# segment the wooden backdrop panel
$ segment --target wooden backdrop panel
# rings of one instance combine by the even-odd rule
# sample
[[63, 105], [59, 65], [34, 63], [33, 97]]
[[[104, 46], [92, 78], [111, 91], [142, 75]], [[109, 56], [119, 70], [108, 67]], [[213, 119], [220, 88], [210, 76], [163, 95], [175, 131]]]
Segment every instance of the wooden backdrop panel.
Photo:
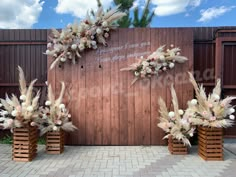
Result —
[[[193, 95], [192, 85], [188, 82], [187, 71], [192, 71], [193, 67], [193, 33], [191, 28], [163, 28], [159, 29], [149, 28], [135, 28], [133, 29], [118, 29], [111, 33], [111, 37], [108, 40], [108, 47], [101, 47], [97, 50], [91, 50], [84, 53], [76, 65], [67, 64], [62, 68], [57, 68], [48, 72], [48, 79], [58, 95], [60, 90], [60, 81], [66, 82], [65, 104], [67, 104], [72, 115], [72, 122], [80, 129], [67, 135], [67, 144], [80, 145], [162, 145], [166, 143], [163, 139], [164, 133], [161, 129], [157, 127], [159, 112], [158, 100], [160, 96], [166, 101], [169, 108], [171, 108], [170, 86], [174, 83], [180, 104], [185, 109], [187, 101], [191, 99]], [[155, 77], [138, 81], [132, 86], [130, 84], [134, 78], [133, 74], [129, 72], [121, 72], [120, 69], [132, 64], [138, 58], [142, 56], [146, 57], [160, 46], [165, 44], [168, 49], [171, 44], [181, 48], [183, 56], [188, 57], [189, 61], [184, 64], [176, 64], [175, 68], [165, 73], [161, 73], [159, 77]], [[47, 61], [51, 62], [50, 57]]]

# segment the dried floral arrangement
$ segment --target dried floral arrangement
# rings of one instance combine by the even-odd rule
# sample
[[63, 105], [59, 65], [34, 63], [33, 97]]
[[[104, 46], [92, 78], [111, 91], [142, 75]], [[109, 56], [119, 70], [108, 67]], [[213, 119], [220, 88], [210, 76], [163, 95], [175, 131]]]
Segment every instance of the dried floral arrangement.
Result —
[[39, 127], [41, 136], [47, 132], [52, 131], [58, 131], [62, 129], [67, 132], [76, 130], [77, 128], [72, 124], [71, 120], [71, 116], [62, 101], [65, 90], [65, 85], [63, 81], [61, 84], [62, 86], [60, 94], [58, 98], [56, 100], [54, 93], [53, 93], [51, 85], [48, 86], [48, 94], [47, 99], [48, 99], [45, 103], [45, 107], [40, 107], [40, 110], [39, 119], [36, 120], [36, 123]]
[[67, 61], [71, 61], [72, 63], [76, 63], [77, 59], [81, 57], [80, 53], [87, 49], [97, 49], [98, 44], [102, 44], [107, 47], [106, 37], [107, 39], [110, 35], [110, 31], [118, 27], [116, 21], [126, 15], [126, 14], [118, 10], [119, 6], [116, 7], [106, 12], [105, 12], [101, 6], [93, 16], [88, 13], [86, 17], [80, 24], [76, 23], [72, 24], [68, 24], [67, 27], [60, 32], [54, 28], [52, 31], [53, 36], [50, 38], [51, 42], [49, 42], [47, 46], [46, 55], [52, 56], [53, 60], [54, 60], [49, 68], [53, 69], [58, 62], [59, 66]]
[[135, 77], [135, 78], [132, 82], [133, 85], [138, 79], [146, 78], [147, 77], [151, 77], [155, 75], [157, 76], [161, 73], [173, 68], [174, 68], [176, 62], [179, 63], [183, 63], [187, 61], [188, 60], [185, 56], [180, 56], [180, 48], [175, 48], [174, 45], [170, 45], [171, 49], [166, 49], [168, 50], [164, 51], [165, 45], [164, 45], [160, 47], [147, 58], [141, 57], [138, 61], [138, 62], [132, 64], [128, 67], [126, 68], [122, 68], [121, 71], [132, 71]]
[[23, 70], [20, 66], [18, 66], [19, 74], [19, 79], [20, 91], [21, 97], [20, 95], [19, 100], [16, 95], [12, 94], [10, 98], [6, 93], [6, 98], [4, 99], [0, 99], [1, 103], [0, 118], [0, 126], [4, 129], [11, 129], [17, 127], [23, 127], [29, 124], [30, 123], [34, 127], [33, 120], [37, 118], [39, 114], [38, 110], [39, 104], [40, 92], [39, 90], [35, 96], [33, 96], [33, 87], [37, 79], [33, 80], [30, 84], [28, 88], [26, 82]]
[[166, 104], [162, 98], [159, 98], [158, 102], [160, 107], [160, 123], [158, 123], [158, 127], [159, 127], [165, 131], [167, 135], [162, 139], [168, 138], [170, 136], [174, 137], [173, 138], [183, 142], [186, 145], [191, 146], [189, 139], [189, 138], [193, 136], [195, 129], [195, 127], [191, 125], [190, 118], [192, 117], [194, 113], [184, 111], [181, 109], [179, 109], [178, 99], [177, 98], [175, 90], [172, 84], [171, 88], [172, 102], [174, 110], [169, 112], [167, 108]]
[[207, 96], [204, 88], [203, 85], [198, 85], [193, 76], [190, 72], [189, 74], [190, 80], [194, 88], [196, 96], [196, 99], [191, 100], [188, 104], [188, 109], [187, 111], [196, 114], [189, 120], [195, 125], [200, 125], [210, 127], [226, 128], [232, 126], [234, 121], [235, 117], [233, 114], [235, 111], [234, 106], [231, 105], [232, 100], [236, 99], [236, 97], [226, 97], [226, 98], [222, 100], [220, 99], [221, 91], [221, 82], [218, 78], [217, 83], [211, 94]]

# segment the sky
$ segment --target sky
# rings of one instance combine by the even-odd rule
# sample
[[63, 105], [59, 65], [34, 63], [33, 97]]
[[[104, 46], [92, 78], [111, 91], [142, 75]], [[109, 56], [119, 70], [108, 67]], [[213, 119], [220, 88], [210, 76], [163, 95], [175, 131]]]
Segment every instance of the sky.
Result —
[[[41, 29], [60, 28], [64, 28], [68, 23], [72, 23], [76, 20], [80, 21], [86, 15], [87, 11], [92, 9], [96, 10], [97, 6], [97, 0], [1, 0], [0, 7], [0, 29]], [[153, 27], [180, 27], [203, 26], [236, 26], [236, 0], [151, 0], [150, 10], [155, 11], [155, 16], [150, 26]], [[143, 9], [146, 0], [135, 0], [134, 6], [133, 6], [131, 12], [137, 6], [141, 9]], [[113, 0], [101, 0], [105, 10], [106, 9], [114, 6]]]

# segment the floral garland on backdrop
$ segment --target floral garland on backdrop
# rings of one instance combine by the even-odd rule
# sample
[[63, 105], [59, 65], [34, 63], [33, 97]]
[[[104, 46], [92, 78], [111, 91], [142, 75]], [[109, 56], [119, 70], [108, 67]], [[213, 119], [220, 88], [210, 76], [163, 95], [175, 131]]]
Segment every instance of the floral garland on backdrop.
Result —
[[60, 32], [56, 29], [52, 29], [53, 36], [48, 38], [52, 41], [47, 44], [47, 49], [45, 54], [52, 57], [54, 61], [52, 63], [50, 67], [52, 70], [58, 62], [60, 66], [67, 61], [71, 61], [72, 63], [76, 63], [77, 59], [81, 57], [80, 53], [87, 49], [97, 49], [98, 44], [102, 44], [107, 47], [106, 39], [110, 36], [110, 30], [116, 29], [118, 26], [115, 22], [127, 14], [122, 12], [118, 11], [119, 6], [106, 12], [104, 12], [102, 7], [99, 8], [93, 18], [88, 12], [86, 17], [80, 24], [76, 23], [72, 24], [68, 24], [67, 27]]
[[189, 119], [191, 117], [195, 114], [193, 113], [184, 111], [181, 109], [179, 109], [178, 101], [174, 87], [172, 84], [171, 88], [172, 102], [174, 110], [169, 112], [167, 108], [166, 104], [162, 98], [158, 100], [160, 108], [159, 113], [160, 111], [160, 123], [158, 123], [158, 127], [159, 127], [165, 131], [167, 135], [162, 139], [169, 138], [167, 137], [171, 136], [175, 139], [182, 141], [185, 145], [191, 146], [191, 142], [190, 144], [189, 138], [193, 136], [195, 130], [195, 126], [192, 125]]
[[206, 95], [203, 85], [198, 86], [192, 74], [190, 72], [189, 74], [190, 78], [190, 82], [191, 82], [194, 88], [196, 96], [196, 99], [191, 100], [188, 104], [189, 105], [187, 111], [187, 112], [196, 114], [189, 120], [195, 125], [200, 125], [210, 127], [226, 128], [232, 126], [235, 118], [234, 114], [235, 112], [234, 106], [231, 105], [232, 100], [236, 99], [236, 97], [226, 97], [226, 98], [222, 100], [220, 99], [221, 91], [221, 82], [218, 78], [215, 88], [213, 90], [212, 94]]
[[39, 114], [38, 109], [39, 105], [40, 91], [38, 91], [34, 98], [33, 95], [33, 86], [37, 80], [38, 79], [32, 80], [28, 88], [27, 87], [25, 78], [24, 73], [21, 67], [19, 66], [18, 65], [19, 75], [19, 79], [20, 91], [21, 97], [20, 95], [19, 100], [13, 93], [11, 97], [9, 97], [6, 93], [6, 98], [4, 99], [0, 99], [1, 103], [0, 114], [0, 126], [4, 129], [12, 129], [16, 127], [23, 127], [29, 123], [33, 126], [34, 126], [33, 120], [37, 118]]
[[39, 117], [36, 121], [36, 123], [39, 127], [40, 131], [40, 135], [42, 135], [50, 131], [58, 131], [62, 129], [67, 132], [76, 130], [77, 128], [72, 124], [71, 120], [71, 116], [62, 101], [65, 90], [65, 85], [63, 81], [61, 84], [62, 86], [61, 91], [59, 96], [56, 100], [54, 95], [50, 84], [48, 87], [48, 99], [45, 103], [45, 107], [40, 107], [39, 112]]
[[174, 68], [175, 64], [175, 62], [179, 63], [183, 63], [187, 61], [188, 60], [185, 56], [180, 56], [180, 48], [174, 48], [174, 45], [170, 45], [171, 49], [166, 49], [168, 50], [164, 51], [165, 45], [164, 45], [160, 47], [147, 58], [141, 57], [138, 61], [138, 62], [132, 64], [128, 67], [126, 68], [122, 68], [121, 71], [130, 71], [134, 73], [135, 78], [132, 82], [131, 85], [135, 83], [138, 79], [149, 78], [155, 75], [157, 76], [161, 73], [170, 69]]

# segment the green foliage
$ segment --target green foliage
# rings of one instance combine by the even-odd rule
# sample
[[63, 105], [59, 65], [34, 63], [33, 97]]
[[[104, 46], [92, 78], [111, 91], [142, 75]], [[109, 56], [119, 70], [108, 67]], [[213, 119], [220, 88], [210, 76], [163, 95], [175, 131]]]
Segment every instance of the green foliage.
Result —
[[118, 21], [119, 27], [126, 28], [130, 27], [132, 24], [132, 20], [129, 15], [130, 14], [129, 12], [131, 7], [133, 6], [134, 0], [114, 0], [115, 5], [120, 5], [119, 9], [123, 12], [127, 13], [127, 16], [125, 16], [121, 19]]
[[46, 144], [46, 140], [44, 136], [40, 137], [39, 136], [37, 144], [44, 145]]
[[8, 135], [4, 136], [1, 140], [0, 138], [0, 144], [12, 144], [13, 140], [12, 136]]
[[134, 10], [134, 14], [133, 25], [135, 27], [148, 27], [150, 24], [155, 14], [154, 15], [154, 11], [153, 10], [150, 14], [149, 6], [150, 4], [150, 0], [147, 0], [145, 7], [143, 11], [143, 15], [142, 13], [141, 18], [139, 18], [139, 9], [137, 6]]

